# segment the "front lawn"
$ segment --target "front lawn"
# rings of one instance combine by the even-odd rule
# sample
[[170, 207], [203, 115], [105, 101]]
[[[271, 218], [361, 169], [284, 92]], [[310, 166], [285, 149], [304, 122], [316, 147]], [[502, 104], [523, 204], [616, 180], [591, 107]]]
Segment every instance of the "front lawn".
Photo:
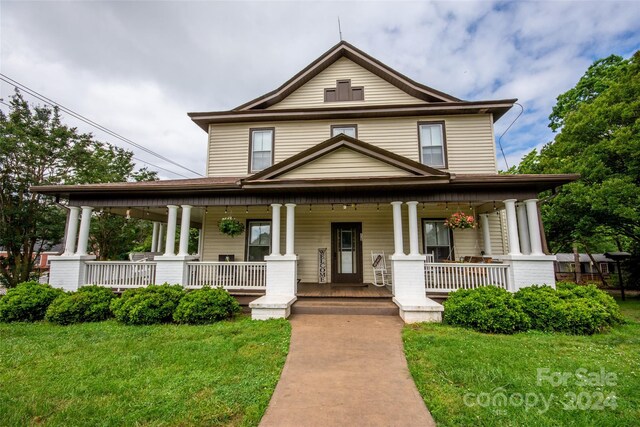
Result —
[[403, 337], [409, 368], [419, 390], [439, 426], [473, 425], [478, 426], [551, 426], [566, 425], [589, 426], [637, 426], [640, 415], [640, 299], [620, 303], [622, 312], [630, 322], [617, 327], [606, 333], [589, 336], [576, 336], [530, 332], [511, 335], [492, 335], [440, 324], [409, 325], [404, 328]]
[[290, 326], [288, 322], [275, 320], [256, 322], [242, 319], [206, 326], [125, 326], [112, 321], [64, 326], [57, 326], [41, 322], [33, 324], [20, 323], [0, 324], [0, 424], [17, 426], [38, 424], [63, 426], [178, 425], [258, 425], [278, 381], [289, 348]]

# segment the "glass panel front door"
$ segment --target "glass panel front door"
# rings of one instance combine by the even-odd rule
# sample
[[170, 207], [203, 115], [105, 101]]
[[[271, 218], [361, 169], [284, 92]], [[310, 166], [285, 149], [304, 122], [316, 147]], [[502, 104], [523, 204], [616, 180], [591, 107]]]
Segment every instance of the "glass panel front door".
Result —
[[361, 223], [334, 223], [332, 226], [332, 256], [333, 260], [332, 267], [332, 282], [339, 283], [362, 283], [362, 273], [361, 268], [362, 264], [361, 243]]

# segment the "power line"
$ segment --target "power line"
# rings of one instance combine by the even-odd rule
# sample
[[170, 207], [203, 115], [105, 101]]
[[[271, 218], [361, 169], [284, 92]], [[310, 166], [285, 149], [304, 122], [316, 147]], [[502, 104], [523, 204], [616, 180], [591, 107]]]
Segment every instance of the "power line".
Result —
[[[188, 179], [189, 177], [180, 173], [174, 171], [157, 165], [152, 163], [148, 161], [135, 156], [133, 156], [133, 159], [143, 163], [154, 168], [162, 170], [181, 177], [186, 178]], [[0, 98], [0, 104], [2, 104], [6, 106], [11, 108], [12, 106], [9, 104], [5, 102]]]
[[[182, 174], [166, 168], [157, 165], [140, 158], [133, 156], [134, 161], [135, 160], [143, 163], [154, 168], [162, 170], [181, 177], [186, 178], [190, 178], [187, 176]], [[11, 108], [12, 106], [1, 99], [0, 100], [0, 104], [2, 104], [6, 106]]]
[[[21, 83], [9, 77], [4, 74], [0, 73], [0, 80], [4, 81], [9, 84], [50, 105], [56, 106], [66, 113], [85, 123], [98, 129], [118, 139], [143, 151], [165, 161], [181, 168], [197, 175], [202, 176], [199, 172], [182, 165], [158, 153], [117, 133], [70, 109], [56, 102]], [[185, 175], [177, 174], [176, 175], [184, 176]]]

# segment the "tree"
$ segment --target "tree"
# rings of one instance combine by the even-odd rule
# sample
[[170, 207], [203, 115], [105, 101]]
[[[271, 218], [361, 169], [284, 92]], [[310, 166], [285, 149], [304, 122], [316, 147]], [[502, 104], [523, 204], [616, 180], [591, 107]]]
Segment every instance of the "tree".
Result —
[[627, 60], [614, 55], [595, 62], [587, 71], [574, 88], [560, 95], [550, 117], [550, 127], [555, 131], [559, 131], [554, 140], [543, 147], [539, 155], [533, 152], [524, 157], [523, 163], [510, 172], [521, 173], [580, 173], [580, 179], [576, 182], [563, 186], [541, 209], [552, 249], [569, 251], [573, 242], [579, 242], [582, 246], [599, 249], [630, 250], [637, 255], [640, 251], [640, 50]]
[[[65, 213], [56, 200], [31, 192], [30, 188], [37, 185], [74, 184], [126, 180], [137, 175], [133, 171], [132, 152], [96, 141], [91, 134], [81, 133], [75, 128], [63, 124], [58, 109], [45, 106], [30, 106], [17, 90], [10, 102], [10, 113], [0, 112], [0, 244], [8, 254], [0, 260], [0, 276], [9, 287], [28, 279], [33, 267], [34, 258], [43, 250], [60, 241], [64, 233]], [[149, 177], [149, 171], [143, 170], [138, 174]]]

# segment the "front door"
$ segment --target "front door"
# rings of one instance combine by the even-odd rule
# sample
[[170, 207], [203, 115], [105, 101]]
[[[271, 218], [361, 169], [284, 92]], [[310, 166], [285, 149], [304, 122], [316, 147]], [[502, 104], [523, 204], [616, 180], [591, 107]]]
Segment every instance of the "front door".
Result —
[[332, 283], [362, 283], [363, 279], [362, 268], [362, 243], [361, 239], [362, 227], [361, 223], [332, 223]]

